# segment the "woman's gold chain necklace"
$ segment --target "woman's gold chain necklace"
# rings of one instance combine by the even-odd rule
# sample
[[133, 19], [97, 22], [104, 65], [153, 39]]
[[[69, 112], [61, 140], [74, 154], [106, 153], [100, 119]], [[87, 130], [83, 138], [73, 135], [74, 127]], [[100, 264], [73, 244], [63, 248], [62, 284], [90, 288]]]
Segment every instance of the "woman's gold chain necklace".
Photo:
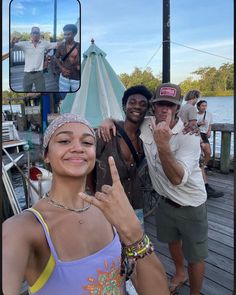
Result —
[[57, 202], [49, 197], [48, 193], [46, 193], [46, 198], [48, 198], [47, 202], [52, 205], [58, 208], [60, 208], [70, 211], [77, 213], [81, 213], [86, 211], [90, 208], [91, 204], [89, 204], [86, 206], [82, 208], [71, 208], [64, 206], [64, 205]]

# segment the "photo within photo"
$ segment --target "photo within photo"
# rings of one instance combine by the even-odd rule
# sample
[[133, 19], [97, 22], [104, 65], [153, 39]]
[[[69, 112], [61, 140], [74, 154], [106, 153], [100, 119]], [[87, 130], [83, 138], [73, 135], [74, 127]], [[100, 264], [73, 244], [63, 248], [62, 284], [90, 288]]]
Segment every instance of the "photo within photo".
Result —
[[10, 49], [9, 82], [11, 90], [18, 92], [32, 93], [33, 92], [39, 93], [50, 92], [76, 92], [80, 88], [81, 74], [81, 44], [80, 27], [81, 21], [80, 2], [76, 0], [70, 0], [66, 1], [66, 6], [64, 0], [13, 0], [10, 4], [10, 42], [9, 47]]

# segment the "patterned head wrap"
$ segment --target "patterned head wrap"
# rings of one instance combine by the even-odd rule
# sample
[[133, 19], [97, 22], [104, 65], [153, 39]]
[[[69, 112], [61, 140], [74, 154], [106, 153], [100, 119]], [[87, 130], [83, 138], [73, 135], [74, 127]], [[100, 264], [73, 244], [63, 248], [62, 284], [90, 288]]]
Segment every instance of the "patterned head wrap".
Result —
[[45, 152], [45, 150], [48, 146], [50, 140], [55, 131], [60, 127], [67, 123], [80, 123], [86, 125], [91, 131], [93, 136], [95, 137], [95, 132], [89, 122], [85, 119], [80, 116], [80, 115], [68, 113], [66, 113], [59, 116], [50, 123], [45, 132], [43, 142], [43, 155]]

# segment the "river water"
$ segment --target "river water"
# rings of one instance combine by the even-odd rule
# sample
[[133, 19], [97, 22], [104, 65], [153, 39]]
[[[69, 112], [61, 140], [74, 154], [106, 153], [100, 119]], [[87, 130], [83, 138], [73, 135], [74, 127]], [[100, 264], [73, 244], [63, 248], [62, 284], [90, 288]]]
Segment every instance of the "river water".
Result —
[[[207, 106], [208, 104], [207, 110], [212, 113], [213, 117], [213, 123], [229, 123], [233, 124], [234, 122], [233, 109], [234, 111], [234, 100], [233, 96], [229, 96], [225, 97], [204, 97], [200, 98], [203, 99], [207, 101]], [[216, 153], [220, 153], [221, 138], [221, 134], [220, 132], [216, 132]], [[234, 134], [232, 134], [231, 143], [231, 155], [235, 154], [234, 153]], [[212, 144], [213, 137], [211, 135], [210, 142]]]
[[[207, 100], [208, 106], [207, 110], [212, 113], [213, 117], [213, 123], [232, 123], [232, 125], [234, 121], [233, 118], [233, 113], [234, 105], [233, 96], [228, 96], [230, 97], [202, 97], [201, 99]], [[17, 197], [22, 207], [25, 205], [25, 201], [24, 190], [22, 186], [22, 178], [17, 169], [12, 169], [12, 176], [14, 189]], [[220, 145], [221, 139], [220, 132], [216, 132], [216, 153], [220, 153]], [[233, 152], [234, 148], [233, 146], [234, 140], [233, 141], [233, 136], [232, 134], [231, 147], [231, 153], [233, 156]], [[27, 174], [27, 170], [28, 169], [24, 168], [23, 169], [26, 175]], [[212, 138], [211, 136], [210, 141], [212, 144]]]

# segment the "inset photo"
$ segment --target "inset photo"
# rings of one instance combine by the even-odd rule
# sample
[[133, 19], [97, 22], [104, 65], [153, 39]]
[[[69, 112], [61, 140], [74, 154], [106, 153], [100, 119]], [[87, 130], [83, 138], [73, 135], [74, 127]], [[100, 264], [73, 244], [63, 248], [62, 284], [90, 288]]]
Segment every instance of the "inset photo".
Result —
[[10, 35], [9, 46], [10, 50], [9, 73], [9, 82], [11, 90], [15, 92], [34, 92], [38, 93], [49, 92], [75, 92], [79, 90], [81, 79], [81, 6], [79, 0], [12, 0], [10, 3]]

